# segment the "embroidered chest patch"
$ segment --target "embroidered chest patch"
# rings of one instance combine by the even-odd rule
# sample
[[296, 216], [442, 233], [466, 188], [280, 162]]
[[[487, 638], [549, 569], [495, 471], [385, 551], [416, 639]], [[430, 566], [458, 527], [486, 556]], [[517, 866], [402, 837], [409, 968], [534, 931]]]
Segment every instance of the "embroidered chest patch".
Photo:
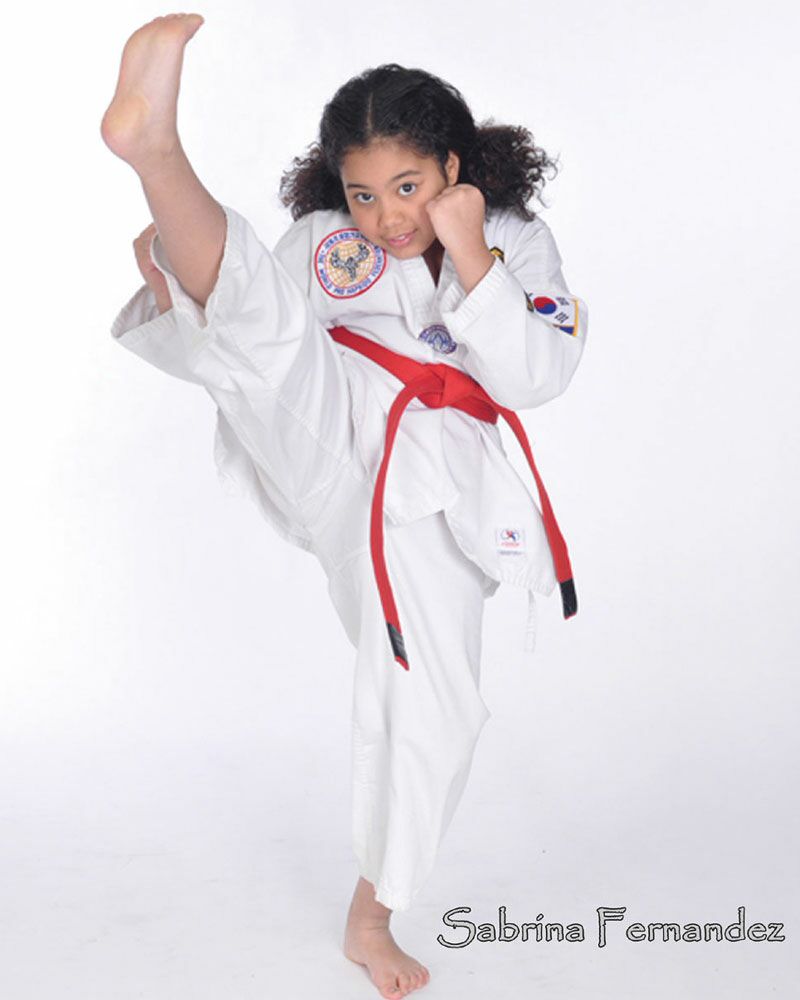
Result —
[[433, 324], [422, 331], [417, 338], [429, 344], [437, 351], [444, 354], [449, 354], [456, 350], [457, 345], [451, 338], [446, 326], [439, 324]]
[[325, 236], [316, 250], [314, 262], [315, 273], [324, 291], [332, 297], [338, 299], [351, 298], [364, 293], [380, 278], [386, 268], [386, 256], [383, 249], [371, 243], [356, 229], [339, 229]]
[[563, 296], [535, 296], [531, 293], [526, 293], [527, 307], [529, 311], [537, 313], [545, 318], [558, 329], [576, 337], [578, 327], [577, 300]]

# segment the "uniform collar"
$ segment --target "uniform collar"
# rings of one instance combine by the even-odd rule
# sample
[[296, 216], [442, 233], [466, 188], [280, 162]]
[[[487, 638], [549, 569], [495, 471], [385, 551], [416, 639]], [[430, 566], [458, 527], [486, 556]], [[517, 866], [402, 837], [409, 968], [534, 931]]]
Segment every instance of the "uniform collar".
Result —
[[407, 281], [428, 298], [436, 298], [449, 286], [455, 273], [451, 258], [445, 249], [442, 259], [438, 283], [435, 284], [429, 268], [422, 255], [407, 259], [394, 258], [395, 263], [400, 267]]

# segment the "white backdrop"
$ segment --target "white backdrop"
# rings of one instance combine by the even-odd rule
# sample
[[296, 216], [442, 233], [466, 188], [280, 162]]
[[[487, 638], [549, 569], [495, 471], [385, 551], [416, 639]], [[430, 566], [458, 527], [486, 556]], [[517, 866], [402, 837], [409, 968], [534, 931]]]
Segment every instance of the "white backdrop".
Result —
[[[504, 586], [486, 605], [482, 693], [490, 712], [467, 789], [432, 878], [413, 909], [392, 921], [399, 944], [432, 970], [425, 996], [611, 998], [795, 997], [797, 973], [798, 821], [797, 775], [798, 327], [793, 301], [797, 263], [797, 8], [787, 2], [553, 3], [371, 4], [206, 2], [205, 23], [187, 48], [178, 116], [184, 147], [210, 193], [243, 213], [271, 247], [290, 220], [276, 197], [280, 174], [314, 137], [322, 105], [348, 76], [386, 60], [425, 67], [459, 86], [478, 117], [526, 125], [562, 168], [543, 194], [569, 285], [590, 307], [588, 348], [567, 394], [522, 416], [570, 548], [581, 610], [565, 624], [557, 596], [541, 602], [537, 656], [528, 661], [520, 648], [525, 594]], [[224, 495], [212, 462], [214, 404], [201, 388], [171, 379], [114, 344], [108, 328], [140, 283], [130, 242], [151, 221], [137, 176], [103, 146], [99, 131], [128, 34], [166, 8], [129, 2], [34, 5], [17, 12], [3, 38], [6, 289], [3, 297], [4, 609], [0, 711], [0, 989], [15, 1000], [235, 998], [378, 995], [364, 973], [340, 954], [345, 915], [357, 873], [350, 846], [350, 680], [354, 654], [327, 598], [324, 575], [313, 557], [282, 542], [247, 501]], [[477, 943], [455, 950], [437, 943], [445, 910], [468, 906], [474, 923], [538, 919], [584, 924], [585, 942]], [[735, 922], [742, 905], [748, 922], [784, 922], [784, 942], [631, 942], [623, 932], [632, 921]], [[628, 908], [598, 948], [596, 907]], [[529, 483], [515, 439], [502, 427], [509, 453]]]

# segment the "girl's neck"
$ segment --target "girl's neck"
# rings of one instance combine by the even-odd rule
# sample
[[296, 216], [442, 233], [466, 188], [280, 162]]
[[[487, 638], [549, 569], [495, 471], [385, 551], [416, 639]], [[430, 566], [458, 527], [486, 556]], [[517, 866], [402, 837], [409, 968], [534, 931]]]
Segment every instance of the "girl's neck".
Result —
[[438, 284], [444, 252], [444, 248], [437, 238], [422, 255], [433, 279], [434, 285]]

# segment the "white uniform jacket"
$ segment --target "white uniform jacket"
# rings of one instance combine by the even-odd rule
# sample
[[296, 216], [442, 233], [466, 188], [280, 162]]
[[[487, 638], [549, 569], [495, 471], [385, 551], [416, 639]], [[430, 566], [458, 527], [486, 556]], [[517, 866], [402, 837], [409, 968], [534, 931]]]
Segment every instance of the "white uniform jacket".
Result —
[[[446, 363], [469, 373], [500, 405], [517, 410], [541, 405], [566, 390], [582, 354], [587, 333], [588, 307], [567, 289], [555, 240], [544, 220], [525, 221], [510, 211], [488, 211], [485, 226], [486, 242], [496, 257], [492, 268], [466, 297], [449, 254], [445, 253], [437, 286], [422, 257], [399, 260], [364, 239], [348, 213], [318, 210], [293, 223], [271, 253], [263, 246], [247, 219], [226, 205], [227, 233], [218, 280], [203, 310], [184, 290], [173, 273], [157, 234], [151, 244], [151, 256], [166, 278], [174, 307], [160, 316], [148, 285], [143, 285], [117, 315], [110, 333], [124, 346], [167, 373], [204, 386], [218, 406], [214, 453], [220, 477], [254, 499], [265, 517], [286, 540], [316, 552], [315, 512], [311, 499], [330, 459], [332, 476], [347, 433], [354, 437], [363, 479], [372, 485], [383, 453], [386, 415], [403, 383], [375, 363], [334, 341], [324, 330], [340, 325], [422, 362]], [[556, 583], [554, 569], [531, 476], [515, 438], [509, 439], [527, 470], [524, 483], [507, 459], [497, 426], [450, 407], [434, 409], [413, 398], [400, 422], [387, 477], [384, 513], [394, 523], [409, 522], [442, 509], [459, 548], [492, 579], [549, 595]], [[275, 404], [306, 422], [320, 456], [315, 464], [315, 484], [276, 475]], [[333, 404], [327, 387], [344, 376], [350, 391], [346, 423], [323, 410]], [[297, 453], [288, 446], [283, 454], [288, 469]], [[358, 509], [353, 515], [368, 520], [369, 510]]]

